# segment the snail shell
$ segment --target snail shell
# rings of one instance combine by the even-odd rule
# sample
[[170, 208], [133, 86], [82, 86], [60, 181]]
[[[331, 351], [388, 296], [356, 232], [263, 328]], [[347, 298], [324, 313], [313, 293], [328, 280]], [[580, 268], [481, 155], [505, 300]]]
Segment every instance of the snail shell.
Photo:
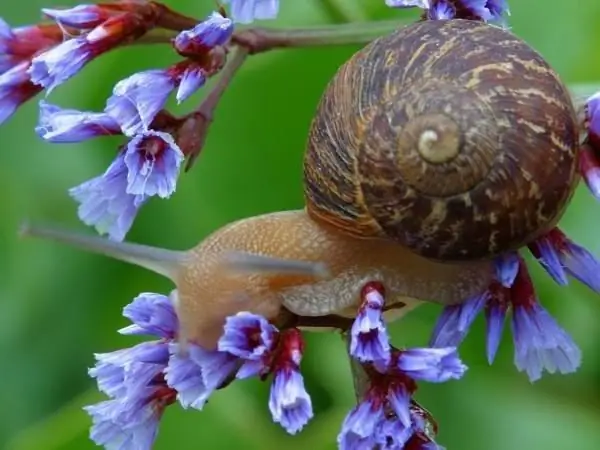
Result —
[[479, 22], [463, 20], [420, 21], [373, 42], [361, 50], [339, 69], [323, 96], [311, 128], [304, 168], [307, 210], [313, 219], [358, 237], [391, 239], [427, 258], [455, 261], [487, 258], [521, 247], [554, 226], [562, 215], [578, 181], [578, 121], [569, 93], [557, 74], [536, 51], [506, 30]]

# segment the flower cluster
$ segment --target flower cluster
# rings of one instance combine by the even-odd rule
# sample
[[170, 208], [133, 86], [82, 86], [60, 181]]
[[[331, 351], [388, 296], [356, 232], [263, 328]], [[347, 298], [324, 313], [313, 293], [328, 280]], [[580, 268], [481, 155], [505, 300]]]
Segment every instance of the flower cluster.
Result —
[[[487, 356], [489, 364], [493, 362], [500, 342], [505, 319], [509, 309], [512, 314], [511, 326], [515, 350], [514, 362], [518, 370], [526, 372], [532, 382], [541, 378], [543, 370], [553, 373], [557, 371], [564, 374], [574, 372], [581, 364], [581, 352], [575, 343], [539, 303], [536, 297], [533, 284], [523, 259], [515, 254], [513, 258], [502, 258], [497, 261], [498, 275], [485, 292], [460, 305], [449, 306], [445, 308], [435, 327], [431, 343], [435, 347], [461, 344], [477, 314], [484, 309], [487, 322]], [[560, 250], [558, 246], [553, 246], [541, 258], [546, 266], [548, 260], [547, 255], [555, 257]], [[581, 274], [589, 270], [598, 270], [600, 264], [591, 258], [592, 265], [588, 265]], [[568, 250], [561, 254], [566, 258], [572, 255]], [[544, 236], [539, 242], [546, 244], [549, 238]], [[560, 265], [554, 265], [555, 270], [560, 270]], [[536, 243], [533, 247], [537, 249], [540, 246]], [[591, 257], [586, 251], [586, 258]], [[551, 232], [558, 235], [560, 231]]]
[[509, 13], [506, 0], [385, 0], [388, 6], [400, 8], [418, 7], [425, 10], [424, 18], [431, 20], [438, 20], [459, 18], [472, 20], [491, 21], [502, 21], [505, 15]]
[[[104, 135], [124, 135], [126, 141], [104, 173], [71, 189], [70, 194], [79, 204], [78, 215], [82, 221], [115, 240], [122, 240], [130, 228], [137, 213], [150, 197], [168, 198], [175, 191], [178, 175], [184, 158], [197, 150], [203, 138], [192, 131], [205, 119], [196, 111], [178, 119], [164, 109], [171, 93], [175, 93], [177, 102], [181, 103], [202, 86], [207, 78], [220, 71], [226, 60], [226, 44], [231, 36], [234, 22], [218, 13], [213, 13], [204, 21], [176, 36], [172, 46], [186, 59], [166, 69], [152, 69], [136, 73], [116, 84], [102, 112], [93, 112], [65, 109], [41, 100], [37, 135], [49, 142], [74, 143]], [[154, 3], [123, 2], [107, 5], [84, 5], [62, 10], [44, 9], [44, 14], [57, 22], [53, 25], [40, 25], [11, 30], [6, 23], [0, 21], [0, 50], [6, 52], [1, 61], [4, 72], [0, 77], [0, 122], [9, 118], [22, 103], [44, 89], [49, 93], [77, 73], [89, 62], [103, 53], [141, 37], [160, 21], [161, 9]], [[75, 30], [74, 37], [63, 41], [63, 27]]]
[[312, 416], [311, 400], [305, 390], [299, 368], [303, 350], [302, 338], [296, 329], [281, 332], [261, 317], [242, 312], [228, 319], [217, 349], [207, 350], [193, 344], [178, 342], [178, 322], [171, 300], [163, 295], [143, 293], [124, 309], [124, 315], [134, 323], [120, 331], [124, 334], [133, 335], [145, 334], [157, 336], [159, 340], [139, 344], [129, 349], [96, 355], [97, 363], [89, 374], [96, 379], [99, 389], [112, 399], [86, 408], [95, 423], [90, 436], [97, 444], [109, 447], [128, 444], [123, 448], [150, 449], [156, 435], [159, 421], [165, 407], [178, 401], [185, 408], [202, 409], [212, 393], [226, 384], [231, 377], [243, 378], [258, 375], [264, 379], [272, 373], [273, 379], [269, 407], [275, 421], [292, 433], [301, 429]]
[[[126, 335], [151, 335], [159, 339], [110, 353], [96, 354], [96, 364], [88, 373], [96, 380], [99, 390], [111, 399], [85, 408], [94, 421], [90, 437], [99, 445], [110, 448], [150, 449], [156, 437], [160, 420], [167, 406], [178, 402], [184, 408], [203, 409], [212, 393], [236, 380], [257, 376], [263, 381], [271, 377], [271, 389], [268, 404], [272, 419], [292, 435], [300, 431], [313, 416], [311, 399], [305, 388], [300, 368], [304, 347], [301, 332], [295, 328], [280, 330], [260, 316], [242, 311], [228, 318], [216, 349], [206, 349], [192, 343], [181, 341], [178, 335], [178, 321], [171, 297], [143, 292], [124, 309], [124, 316], [133, 323], [119, 331]], [[459, 360], [453, 347], [438, 349], [392, 350], [385, 362], [378, 359], [365, 365], [371, 381], [364, 400], [347, 415], [338, 438], [340, 449], [354, 449], [367, 443], [384, 445], [389, 449], [424, 443], [433, 444], [424, 411], [412, 398], [418, 380], [441, 382], [461, 377], [466, 368]], [[356, 339], [361, 332], [352, 332]]]

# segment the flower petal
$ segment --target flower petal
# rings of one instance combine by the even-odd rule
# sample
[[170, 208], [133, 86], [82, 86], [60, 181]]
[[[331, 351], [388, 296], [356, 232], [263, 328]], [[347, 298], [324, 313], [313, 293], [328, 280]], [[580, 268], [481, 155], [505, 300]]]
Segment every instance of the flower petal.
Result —
[[121, 334], [148, 334], [169, 339], [173, 339], [178, 329], [178, 319], [170, 299], [164, 295], [152, 293], [142, 293], [135, 298], [131, 303], [124, 308], [123, 316], [131, 320], [134, 324], [120, 330]]
[[536, 303], [528, 307], [522, 306], [515, 307], [513, 313], [512, 328], [515, 347], [515, 365], [519, 371], [525, 371], [533, 383], [541, 377], [544, 370], [550, 373], [558, 372], [564, 374], [575, 372], [581, 364], [581, 352], [577, 345], [567, 333], [563, 330], [546, 310], [540, 304]]
[[40, 111], [39, 123], [35, 130], [38, 135], [45, 140], [51, 142], [70, 143], [79, 142], [99, 136], [120, 134], [120, 127], [113, 118], [104, 113], [98, 113], [81, 111], [70, 109], [64, 109], [41, 100], [39, 103]]
[[161, 198], [169, 198], [175, 190], [180, 168], [184, 159], [184, 155], [170, 134], [151, 130], [147, 130], [133, 137], [127, 145], [124, 156], [124, 162], [127, 167], [127, 185], [126, 192], [131, 195], [144, 197], [157, 196]]
[[423, 380], [436, 383], [448, 381], [450, 379], [457, 379], [462, 377], [467, 368], [460, 360], [455, 347], [447, 347], [445, 348], [414, 348], [401, 351], [397, 363], [398, 368], [415, 380]]
[[269, 400], [269, 407], [274, 421], [282, 425], [287, 432], [291, 434], [295, 434], [303, 428], [313, 416], [312, 403], [310, 398], [304, 386], [303, 378], [299, 371], [291, 369], [292, 370], [280, 370], [275, 373]]

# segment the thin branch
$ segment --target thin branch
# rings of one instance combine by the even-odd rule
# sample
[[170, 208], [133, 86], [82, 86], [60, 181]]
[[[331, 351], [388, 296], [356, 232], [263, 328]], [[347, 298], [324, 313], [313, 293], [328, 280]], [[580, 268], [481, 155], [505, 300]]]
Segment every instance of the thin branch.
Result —
[[153, 29], [148, 32], [136, 40], [130, 43], [130, 45], [145, 44], [170, 44], [175, 37], [177, 36], [177, 32], [171, 30], [161, 29]]
[[391, 21], [382, 21], [341, 24], [322, 27], [291, 29], [278, 29], [258, 27], [240, 29], [233, 34], [231, 41], [248, 49], [250, 54], [260, 53], [279, 48], [325, 46], [355, 44], [363, 44], [397, 29], [406, 22], [393, 20]]
[[189, 117], [184, 125], [187, 132], [180, 133], [184, 136], [187, 135], [190, 140], [194, 143], [193, 148], [190, 148], [187, 154], [188, 158], [185, 169], [187, 171], [191, 168], [195, 160], [199, 154], [204, 144], [208, 130], [213, 119], [214, 111], [221, 98], [237, 72], [246, 60], [249, 54], [248, 49], [243, 47], [237, 47], [234, 52], [232, 59], [227, 62], [220, 75], [219, 79], [195, 111]]
[[[261, 27], [241, 27], [234, 32], [231, 39], [232, 43], [247, 49], [249, 54], [257, 54], [280, 48], [284, 48], [362, 44], [368, 43], [374, 39], [397, 29], [406, 22], [393, 20], [391, 21], [382, 21], [340, 24], [323, 27], [282, 29]], [[171, 43], [172, 39], [177, 35], [177, 31], [162, 29], [153, 29], [131, 44], [142, 44]]]
[[357, 403], [362, 401], [367, 390], [369, 385], [369, 380], [368, 376], [361, 363], [351, 356], [349, 352], [350, 344], [350, 331], [346, 331], [343, 335], [347, 345], [348, 355], [352, 376], [355, 394]]
[[217, 82], [197, 110], [200, 113], [206, 118], [212, 120], [212, 114], [216, 106], [226, 89], [237, 72], [246, 60], [249, 54], [249, 50], [244, 47], [237, 47], [232, 58], [225, 66]]
[[159, 11], [159, 16], [157, 24], [160, 27], [179, 32], [185, 30], [190, 29], [197, 25], [201, 20], [184, 15], [170, 8], [165, 4], [154, 1], [152, 1], [154, 8]]

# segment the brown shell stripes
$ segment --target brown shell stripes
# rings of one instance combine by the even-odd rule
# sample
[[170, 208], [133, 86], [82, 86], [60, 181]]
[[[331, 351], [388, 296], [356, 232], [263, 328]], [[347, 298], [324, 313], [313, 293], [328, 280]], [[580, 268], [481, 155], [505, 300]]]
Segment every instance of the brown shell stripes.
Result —
[[578, 141], [577, 119], [568, 91], [557, 75], [537, 52], [506, 30], [474, 21], [452, 20], [419, 22], [373, 42], [353, 56], [338, 72], [324, 94], [310, 132], [304, 170], [307, 207], [312, 217], [355, 236], [391, 238], [426, 257], [445, 260], [461, 260], [485, 258], [520, 247], [553, 226], [562, 214], [578, 180], [576, 172]]

